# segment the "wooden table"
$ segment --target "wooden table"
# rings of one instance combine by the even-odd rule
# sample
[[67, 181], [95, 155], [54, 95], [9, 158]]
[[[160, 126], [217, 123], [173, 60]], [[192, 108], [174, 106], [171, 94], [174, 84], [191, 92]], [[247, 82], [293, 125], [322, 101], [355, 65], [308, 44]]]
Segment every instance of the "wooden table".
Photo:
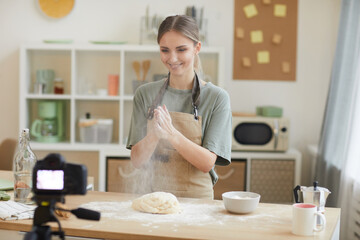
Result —
[[[327, 222], [325, 231], [316, 234], [312, 237], [304, 237], [296, 236], [291, 233], [292, 215], [291, 205], [271, 204], [259, 204], [258, 208], [251, 214], [241, 215], [231, 214], [224, 209], [222, 201], [184, 198], [179, 198], [180, 205], [183, 210], [179, 215], [155, 215], [137, 212], [131, 209], [131, 202], [137, 195], [117, 193], [95, 192], [89, 192], [84, 196], [66, 196], [66, 205], [71, 208], [75, 208], [83, 204], [94, 207], [97, 203], [100, 207], [109, 206], [106, 210], [102, 211], [102, 217], [99, 222], [79, 219], [72, 215], [69, 219], [61, 219], [61, 223], [66, 235], [82, 237], [106, 239], [214, 239], [218, 240], [233, 239], [272, 239], [276, 240], [307, 239], [339, 239], [336, 230], [339, 226], [340, 216], [340, 209], [334, 208], [326, 208], [325, 214]], [[32, 224], [32, 220], [0, 221], [0, 229], [18, 231], [30, 231]], [[55, 224], [51, 224], [52, 228], [56, 229]]]

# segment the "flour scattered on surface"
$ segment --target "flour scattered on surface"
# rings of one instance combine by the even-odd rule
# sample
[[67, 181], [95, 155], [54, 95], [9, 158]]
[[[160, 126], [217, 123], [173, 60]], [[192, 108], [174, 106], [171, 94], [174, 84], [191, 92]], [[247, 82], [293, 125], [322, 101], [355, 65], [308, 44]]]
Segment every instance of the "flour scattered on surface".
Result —
[[141, 222], [141, 225], [151, 228], [156, 229], [158, 226], [151, 224], [162, 223], [172, 223], [174, 228], [173, 231], [177, 231], [176, 227], [180, 224], [190, 225], [194, 226], [195, 225], [199, 226], [213, 224], [221, 225], [235, 220], [237, 221], [258, 222], [260, 218], [263, 224], [269, 223], [288, 224], [288, 222], [281, 218], [281, 210], [280, 208], [276, 215], [268, 213], [267, 209], [258, 207], [258, 214], [253, 214], [243, 215], [231, 214], [227, 212], [222, 204], [199, 204], [188, 202], [180, 202], [181, 212], [177, 214], [154, 214], [139, 212], [131, 208], [132, 201], [125, 201], [121, 202], [92, 202], [82, 205], [82, 207], [102, 212], [101, 213], [101, 218], [106, 218]]
[[151, 223], [147, 223], [145, 224], [141, 224], [142, 226], [149, 227], [153, 224]]
[[81, 227], [85, 229], [90, 229], [94, 227], [94, 225], [85, 225]]

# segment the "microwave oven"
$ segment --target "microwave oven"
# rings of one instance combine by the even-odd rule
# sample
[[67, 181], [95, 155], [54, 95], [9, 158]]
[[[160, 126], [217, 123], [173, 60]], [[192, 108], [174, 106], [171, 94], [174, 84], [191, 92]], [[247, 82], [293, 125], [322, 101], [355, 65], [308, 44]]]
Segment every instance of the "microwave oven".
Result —
[[287, 118], [279, 117], [266, 117], [256, 116], [252, 117], [242, 116], [233, 116], [232, 121], [232, 151], [276, 151], [280, 152], [288, 150], [289, 126], [289, 121]]

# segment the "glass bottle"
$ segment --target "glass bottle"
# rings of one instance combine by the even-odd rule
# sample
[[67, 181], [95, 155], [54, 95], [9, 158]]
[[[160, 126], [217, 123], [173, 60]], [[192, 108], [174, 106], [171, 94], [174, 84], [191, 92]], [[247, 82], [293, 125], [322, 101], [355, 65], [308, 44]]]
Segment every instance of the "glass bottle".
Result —
[[17, 150], [15, 154], [13, 163], [14, 181], [14, 201], [23, 203], [28, 204], [32, 203], [31, 197], [32, 181], [32, 171], [37, 159], [30, 147], [30, 140], [29, 129], [26, 128], [21, 131], [19, 140], [19, 144]]

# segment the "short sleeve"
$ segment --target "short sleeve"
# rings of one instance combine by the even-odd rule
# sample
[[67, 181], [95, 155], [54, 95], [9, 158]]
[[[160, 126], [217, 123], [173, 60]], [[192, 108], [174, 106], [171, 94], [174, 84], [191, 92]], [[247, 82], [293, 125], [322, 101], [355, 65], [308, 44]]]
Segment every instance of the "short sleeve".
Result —
[[133, 108], [130, 126], [129, 134], [128, 136], [126, 148], [129, 149], [138, 142], [146, 136], [147, 126], [147, 117], [146, 119], [147, 112], [146, 105], [142, 96], [140, 89], [138, 89], [135, 93], [134, 99], [133, 102]]
[[215, 153], [218, 157], [216, 161], [216, 165], [222, 165], [224, 166], [230, 164], [231, 160], [231, 145], [232, 137], [231, 133], [232, 123], [232, 116], [230, 103], [230, 99], [228, 93], [224, 90], [222, 88], [217, 97], [213, 111], [211, 114], [210, 120], [205, 132], [204, 131], [203, 146], [210, 151]]

